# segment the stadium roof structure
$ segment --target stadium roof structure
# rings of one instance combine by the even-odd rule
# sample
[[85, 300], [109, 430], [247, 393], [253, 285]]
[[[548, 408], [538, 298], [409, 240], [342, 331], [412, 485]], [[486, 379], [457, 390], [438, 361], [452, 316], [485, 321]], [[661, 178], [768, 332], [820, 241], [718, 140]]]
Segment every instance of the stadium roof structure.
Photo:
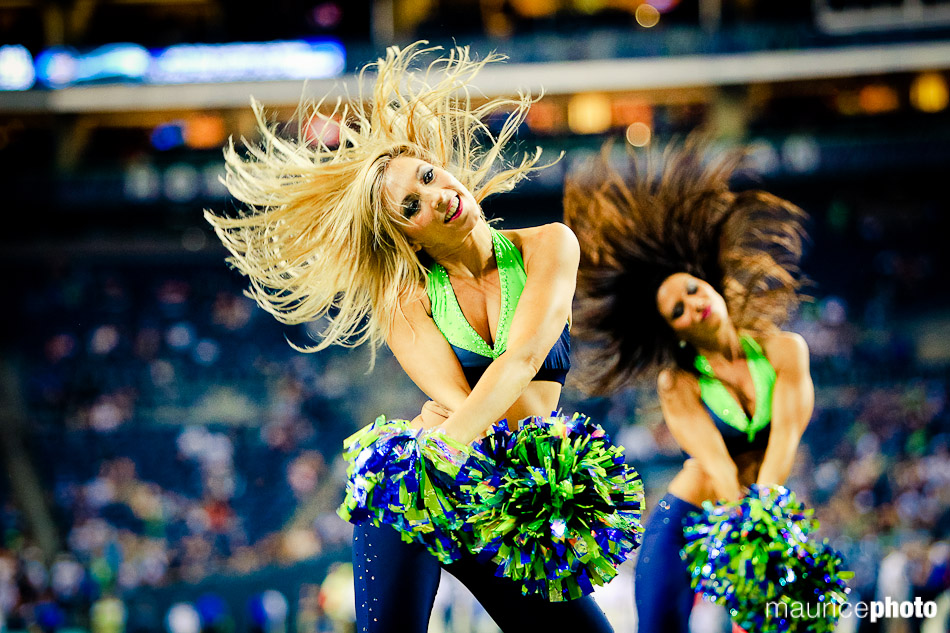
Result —
[[[950, 41], [748, 53], [512, 64], [500, 64], [486, 68], [478, 79], [478, 90], [487, 97], [511, 93], [518, 90], [559, 94], [595, 91], [625, 91], [772, 83], [950, 69]], [[129, 112], [180, 109], [245, 108], [251, 96], [271, 106], [296, 104], [302, 96], [313, 96], [355, 94], [358, 88], [356, 75], [346, 75], [333, 79], [303, 81], [289, 80], [205, 84], [137, 85], [100, 85], [0, 93], [0, 113], [40, 113]]]

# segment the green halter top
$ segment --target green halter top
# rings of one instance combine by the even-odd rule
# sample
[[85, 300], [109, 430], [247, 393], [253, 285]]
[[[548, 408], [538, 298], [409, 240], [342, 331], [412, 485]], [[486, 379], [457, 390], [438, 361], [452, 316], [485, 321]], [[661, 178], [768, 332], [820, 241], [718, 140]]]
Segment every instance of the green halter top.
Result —
[[501, 288], [501, 308], [494, 346], [490, 346], [475, 330], [464, 316], [453, 289], [447, 272], [441, 264], [433, 263], [429, 270], [426, 288], [431, 305], [432, 317], [439, 329], [451, 345], [491, 359], [497, 358], [506, 350], [508, 334], [514, 312], [527, 279], [522, 256], [514, 244], [495, 229], [490, 228]]
[[699, 373], [700, 396], [709, 411], [725, 423], [739, 431], [747, 433], [748, 441], [752, 442], [756, 434], [770, 423], [771, 417], [772, 398], [776, 374], [772, 365], [757, 342], [747, 335], [742, 335], [739, 340], [746, 354], [747, 363], [753, 382], [756, 402], [753, 416], [750, 420], [741, 406], [715, 375], [709, 362], [703, 355], [697, 354], [694, 364]]

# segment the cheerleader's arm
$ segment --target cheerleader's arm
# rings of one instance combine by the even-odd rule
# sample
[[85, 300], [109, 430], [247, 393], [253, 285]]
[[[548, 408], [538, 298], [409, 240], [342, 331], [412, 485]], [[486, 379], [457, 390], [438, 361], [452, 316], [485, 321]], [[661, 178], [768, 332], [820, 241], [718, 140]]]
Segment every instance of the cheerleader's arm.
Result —
[[771, 427], [769, 440], [757, 480], [760, 485], [783, 485], [790, 474], [801, 438], [813, 412], [815, 399], [814, 388], [809, 369], [809, 354], [807, 344], [799, 334], [784, 332], [771, 338], [764, 344], [764, 351], [775, 369], [776, 377], [773, 394]]
[[701, 467], [710, 478], [712, 486], [717, 498], [732, 501], [742, 497], [736, 464], [729, 454], [721, 434], [701, 404], [698, 381], [694, 377], [678, 371], [663, 370], [658, 377], [658, 394], [665, 422], [674, 438], [683, 450], [698, 461]]
[[420, 297], [404, 300], [400, 312], [394, 316], [387, 338], [387, 343], [400, 365], [414, 383], [434, 402], [425, 406], [415, 421], [427, 427], [440, 424], [450, 412], [463, 404], [471, 391], [461, 366], [450, 345], [435, 324], [427, 310], [427, 299]]

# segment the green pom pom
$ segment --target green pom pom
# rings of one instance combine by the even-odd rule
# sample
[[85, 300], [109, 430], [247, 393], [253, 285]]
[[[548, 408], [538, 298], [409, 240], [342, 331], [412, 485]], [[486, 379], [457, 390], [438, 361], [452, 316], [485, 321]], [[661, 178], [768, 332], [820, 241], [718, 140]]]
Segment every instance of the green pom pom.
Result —
[[519, 431], [512, 433], [505, 428], [496, 429], [478, 447], [497, 468], [474, 481], [467, 491], [472, 497], [465, 509], [475, 538], [472, 550], [482, 559], [491, 559], [498, 567], [498, 573], [519, 583], [524, 594], [539, 594], [551, 601], [571, 600], [591, 592], [594, 585], [604, 585], [617, 575], [617, 568], [640, 543], [643, 483], [636, 471], [624, 463], [622, 447], [614, 446], [602, 428], [585, 416], [536, 418], [522, 420]]
[[407, 420], [387, 420], [381, 415], [374, 423], [362, 429], [345, 440], [343, 456], [348, 463], [345, 498], [337, 512], [344, 519], [354, 523], [370, 520], [375, 525], [387, 524], [399, 531], [404, 541], [422, 543], [440, 562], [449, 563], [458, 560], [465, 548], [467, 536], [464, 530], [464, 517], [457, 511], [459, 490], [455, 482], [461, 468], [472, 456], [472, 450], [438, 432], [428, 432], [412, 428]]
[[753, 485], [748, 495], [740, 501], [718, 505], [705, 502], [701, 513], [688, 516], [684, 530], [687, 542], [681, 554], [691, 572], [692, 587], [707, 599], [727, 607], [734, 621], [749, 632], [795, 632], [832, 633], [849, 592], [846, 582], [853, 574], [841, 570], [842, 558], [827, 542], [818, 542], [810, 536], [818, 526], [811, 509], [806, 510], [792, 492], [781, 486], [767, 487]]

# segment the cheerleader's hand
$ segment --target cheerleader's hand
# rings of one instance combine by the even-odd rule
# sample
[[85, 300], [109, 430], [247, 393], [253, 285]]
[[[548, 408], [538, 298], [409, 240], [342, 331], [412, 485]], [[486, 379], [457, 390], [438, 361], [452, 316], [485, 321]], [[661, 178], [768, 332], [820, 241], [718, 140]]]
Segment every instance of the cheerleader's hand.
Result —
[[473, 432], [471, 429], [465, 428], [458, 424], [453, 423], [451, 415], [436, 429], [441, 433], [452, 440], [465, 445], [471, 445], [477, 440], [485, 436], [485, 431], [479, 432]]
[[429, 400], [424, 404], [420, 413], [412, 422], [413, 427], [418, 428], [429, 429], [441, 425], [452, 413], [448, 408], [433, 400]]
[[730, 474], [713, 473], [711, 475], [713, 487], [720, 502], [734, 502], [739, 501], [745, 497], [747, 493], [747, 489], [743, 487], [735, 476]]

